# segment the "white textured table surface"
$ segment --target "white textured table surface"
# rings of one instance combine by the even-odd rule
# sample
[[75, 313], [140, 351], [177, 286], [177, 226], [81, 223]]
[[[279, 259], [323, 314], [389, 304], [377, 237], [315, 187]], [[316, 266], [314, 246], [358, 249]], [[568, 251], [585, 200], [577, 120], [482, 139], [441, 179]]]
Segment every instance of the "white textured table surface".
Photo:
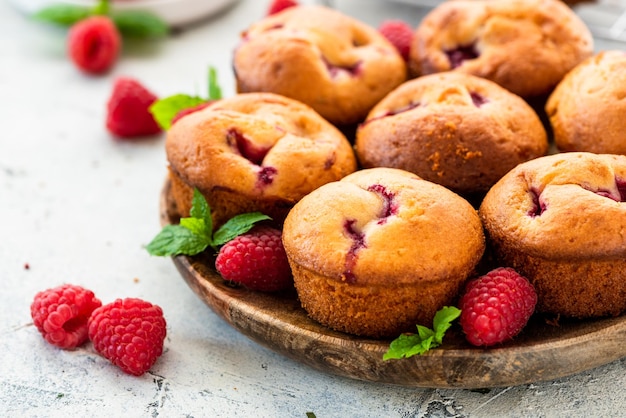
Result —
[[[586, 372], [554, 381], [482, 391], [414, 389], [355, 381], [324, 374], [267, 350], [234, 331], [195, 296], [167, 258], [150, 257], [142, 247], [158, 232], [158, 198], [166, 170], [163, 136], [143, 142], [115, 142], [104, 129], [105, 105], [115, 76], [135, 76], [158, 95], [205, 92], [207, 66], [216, 66], [225, 96], [235, 94], [230, 59], [240, 31], [265, 12], [266, 1], [244, 0], [224, 13], [163, 42], [127, 50], [113, 72], [101, 78], [81, 75], [65, 57], [65, 32], [29, 21], [6, 2], [0, 2], [0, 119], [3, 131], [0, 137], [0, 417], [88, 416], [175, 417], [239, 416], [262, 417], [305, 417], [311, 411], [319, 417], [347, 417], [608, 416], [626, 415], [626, 359]], [[128, 376], [94, 352], [90, 344], [73, 351], [63, 351], [46, 344], [32, 324], [28, 309], [35, 292], [67, 282], [82, 285], [94, 291], [105, 304], [119, 297], [140, 297], [162, 306], [168, 323], [164, 354], [144, 377]], [[376, 26], [387, 15], [418, 21], [421, 12], [412, 7], [378, 1], [345, 1], [335, 1], [338, 7]], [[625, 49], [623, 45], [598, 44], [598, 48], [613, 47]]]

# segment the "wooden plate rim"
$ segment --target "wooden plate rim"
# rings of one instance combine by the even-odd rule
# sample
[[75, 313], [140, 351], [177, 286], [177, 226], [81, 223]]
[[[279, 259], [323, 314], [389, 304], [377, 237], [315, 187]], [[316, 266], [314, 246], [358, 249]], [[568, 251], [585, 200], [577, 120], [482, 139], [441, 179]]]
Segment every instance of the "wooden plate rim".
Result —
[[[538, 340], [514, 342], [495, 348], [485, 349], [446, 343], [424, 355], [398, 360], [383, 361], [382, 357], [390, 342], [368, 339], [332, 331], [311, 320], [299, 305], [295, 296], [265, 294], [228, 286], [215, 270], [200, 257], [177, 256], [171, 259], [189, 287], [219, 316], [243, 335], [272, 350], [321, 371], [358, 380], [422, 388], [459, 388], [470, 389], [512, 386], [561, 378], [603, 365], [626, 356], [626, 320], [624, 316], [581, 322], [570, 327], [564, 337], [559, 337], [559, 328], [555, 327], [555, 337], [548, 332]], [[162, 226], [175, 222], [171, 216], [170, 181], [166, 180], [160, 196], [160, 217]]]

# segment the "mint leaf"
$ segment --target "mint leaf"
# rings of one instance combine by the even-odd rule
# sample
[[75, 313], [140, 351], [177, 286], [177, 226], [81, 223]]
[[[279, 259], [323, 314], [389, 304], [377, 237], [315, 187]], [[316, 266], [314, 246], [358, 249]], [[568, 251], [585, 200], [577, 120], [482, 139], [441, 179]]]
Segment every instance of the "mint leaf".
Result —
[[200, 191], [196, 188], [194, 188], [192, 202], [192, 206], [190, 212], [191, 217], [203, 220], [206, 228], [206, 233], [210, 236], [212, 233], [213, 227], [212, 223], [211, 210], [209, 205], [205, 198]]
[[53, 4], [39, 10], [31, 16], [35, 19], [58, 25], [68, 27], [79, 21], [84, 19], [91, 15], [91, 9], [82, 6], [65, 4]]
[[222, 94], [221, 89], [217, 81], [217, 72], [214, 67], [210, 67], [209, 70], [208, 94], [208, 100], [219, 100], [222, 98]]
[[206, 224], [204, 220], [191, 217], [189, 218], [180, 218], [180, 226], [185, 228], [197, 235], [202, 235], [207, 237], [210, 236], [210, 230], [207, 230]]
[[210, 245], [213, 249], [250, 230], [256, 222], [272, 219], [259, 212], [241, 214], [232, 218], [213, 234], [213, 226], [210, 206], [200, 191], [194, 187], [190, 217], [181, 218], [179, 225], [166, 225], [162, 230], [146, 247], [147, 251], [152, 255], [159, 256], [195, 255], [203, 251]]
[[161, 18], [148, 12], [136, 10], [128, 10], [124, 11], [116, 11], [111, 14], [111, 18], [120, 32], [124, 37], [131, 38], [145, 39], [150, 38], [161, 38], [167, 36], [169, 32], [169, 27]]
[[428, 351], [441, 345], [445, 333], [450, 326], [452, 321], [459, 317], [461, 312], [458, 308], [445, 306], [436, 313], [433, 322], [433, 330], [421, 325], [417, 325], [418, 334], [403, 334], [391, 342], [388, 350], [383, 356], [383, 360], [408, 358], [414, 355], [421, 355]]
[[230, 219], [216, 231], [213, 237], [213, 245], [218, 246], [223, 244], [244, 233], [248, 232], [254, 225], [256, 223], [263, 220], [271, 220], [270, 217], [259, 212], [253, 212], [251, 213], [246, 213], [237, 215]]
[[401, 334], [399, 337], [392, 341], [388, 350], [383, 356], [383, 360], [395, 359], [399, 359], [405, 357], [409, 351], [418, 349], [422, 341], [418, 334]]
[[108, 0], [100, 0], [94, 7], [90, 8], [78, 5], [64, 4], [53, 4], [43, 8], [32, 15], [34, 19], [43, 21], [66, 27], [70, 27], [81, 20], [94, 15], [102, 15], [109, 16], [116, 26], [122, 36], [126, 38], [138, 38], [142, 39], [151, 38], [161, 38], [169, 34], [169, 26], [159, 17], [151, 13], [140, 10], [133, 10], [111, 11], [111, 7]]
[[158, 100], [150, 106], [149, 110], [159, 125], [164, 130], [169, 130], [173, 119], [180, 111], [194, 107], [207, 102], [222, 99], [222, 94], [221, 89], [217, 81], [217, 70], [213, 67], [209, 67], [208, 80], [208, 98], [204, 98], [197, 96], [192, 96], [185, 94], [177, 94]]
[[146, 247], [147, 251], [152, 255], [159, 256], [173, 256], [182, 254], [191, 255], [197, 254], [205, 250], [209, 245], [209, 241], [206, 237], [197, 234], [183, 226], [179, 225], [166, 225], [162, 230]]
[[435, 334], [435, 332], [431, 329], [421, 325], [417, 325], [418, 333], [419, 337], [423, 340], [425, 340], [429, 338], [433, 338]]
[[452, 322], [460, 316], [461, 310], [453, 306], [445, 306], [437, 312], [433, 320], [433, 325], [435, 333], [434, 338], [437, 343], [441, 344], [446, 331], [450, 328]]
[[110, 9], [110, 7], [109, 0], [99, 0], [98, 2], [93, 8], [91, 12], [92, 15], [109, 15]]
[[149, 110], [161, 128], [167, 131], [171, 126], [171, 121], [179, 111], [204, 103], [206, 100], [196, 96], [191, 96], [184, 94], [176, 94], [156, 101], [150, 106]]

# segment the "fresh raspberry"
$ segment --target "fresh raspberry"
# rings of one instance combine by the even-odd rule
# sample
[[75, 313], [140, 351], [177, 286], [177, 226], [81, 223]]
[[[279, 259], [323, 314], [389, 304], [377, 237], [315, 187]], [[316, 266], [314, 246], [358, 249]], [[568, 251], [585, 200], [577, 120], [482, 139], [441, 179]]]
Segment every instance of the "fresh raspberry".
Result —
[[394, 45], [405, 61], [407, 61], [409, 57], [410, 48], [413, 35], [413, 28], [405, 22], [401, 20], [388, 20], [383, 22], [382, 22], [378, 29], [378, 31]]
[[257, 226], [250, 231], [235, 238], [222, 246], [216, 259], [216, 268], [225, 280], [241, 284], [253, 290], [268, 292], [284, 290], [294, 284], [287, 258], [281, 239], [282, 232], [271, 227]]
[[298, 6], [299, 4], [297, 1], [293, 0], [273, 0], [270, 4], [267, 14], [268, 15], [272, 15], [280, 12], [288, 8]]
[[148, 302], [135, 298], [128, 298], [116, 300], [95, 310], [89, 320], [89, 336], [97, 352], [122, 369], [126, 373], [139, 376], [148, 370], [162, 353], [164, 340], [166, 335], [166, 322], [161, 308]]
[[76, 285], [65, 284], [58, 287], [39, 292], [35, 296], [30, 308], [34, 324], [46, 340], [51, 344], [64, 349], [72, 349], [84, 343], [88, 337], [88, 320], [92, 312], [103, 304], [95, 296], [93, 292]]
[[119, 77], [114, 82], [112, 94], [107, 103], [107, 116], [106, 125], [108, 130], [113, 134], [122, 138], [128, 138], [153, 135], [162, 131], [149, 110], [150, 106], [157, 100], [157, 96], [148, 90], [136, 80], [128, 77]]
[[121, 37], [119, 31], [109, 17], [97, 15], [99, 16], [92, 16], [78, 22], [71, 27], [68, 33], [68, 52], [70, 57], [77, 67], [87, 73], [96, 74], [100, 74], [109, 70], [116, 63], [121, 47]]
[[460, 322], [467, 339], [472, 344], [478, 346], [490, 346], [511, 339], [523, 329], [534, 311], [537, 300], [535, 289], [529, 281], [511, 268], [498, 268], [470, 282], [466, 286], [465, 291], [460, 300], [461, 315]]
[[206, 101], [208, 102], [201, 103], [197, 105], [181, 110], [172, 118], [171, 125], [172, 125], [183, 117], [201, 110], [207, 107], [215, 101]]

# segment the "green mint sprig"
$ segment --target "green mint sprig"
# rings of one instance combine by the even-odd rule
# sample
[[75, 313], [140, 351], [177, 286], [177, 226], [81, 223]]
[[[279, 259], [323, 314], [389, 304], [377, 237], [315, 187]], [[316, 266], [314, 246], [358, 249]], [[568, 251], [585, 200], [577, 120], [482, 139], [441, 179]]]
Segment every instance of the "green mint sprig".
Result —
[[180, 111], [197, 106], [210, 101], [218, 100], [222, 98], [222, 92], [217, 79], [217, 72], [215, 68], [209, 66], [208, 79], [208, 97], [206, 98], [184, 94], [177, 94], [160, 99], [154, 102], [149, 109], [155, 120], [163, 130], [169, 130], [173, 119]]
[[209, 247], [217, 251], [218, 247], [238, 236], [249, 231], [256, 223], [265, 220], [270, 220], [271, 218], [259, 212], [246, 213], [238, 215], [230, 219], [214, 233], [210, 207], [204, 197], [198, 190], [194, 189], [190, 218], [181, 218], [178, 225], [166, 225], [160, 232], [145, 248], [151, 255], [160, 256], [193, 255], [200, 253]]
[[91, 16], [98, 15], [105, 15], [110, 17], [120, 32], [123, 37], [130, 38], [144, 39], [149, 38], [160, 38], [169, 34], [169, 27], [161, 18], [149, 12], [138, 10], [113, 10], [110, 6], [108, 0], [100, 0], [94, 7], [66, 4], [53, 4], [45, 7], [37, 11], [33, 16], [34, 19], [65, 27], [70, 27], [79, 21]]
[[452, 322], [460, 316], [461, 310], [452, 306], [445, 306], [436, 313], [433, 320], [433, 330], [424, 326], [417, 325], [418, 334], [403, 334], [391, 342], [389, 349], [383, 356], [383, 360], [408, 358], [414, 355], [421, 355], [432, 349], [441, 345], [445, 333], [451, 325]]

